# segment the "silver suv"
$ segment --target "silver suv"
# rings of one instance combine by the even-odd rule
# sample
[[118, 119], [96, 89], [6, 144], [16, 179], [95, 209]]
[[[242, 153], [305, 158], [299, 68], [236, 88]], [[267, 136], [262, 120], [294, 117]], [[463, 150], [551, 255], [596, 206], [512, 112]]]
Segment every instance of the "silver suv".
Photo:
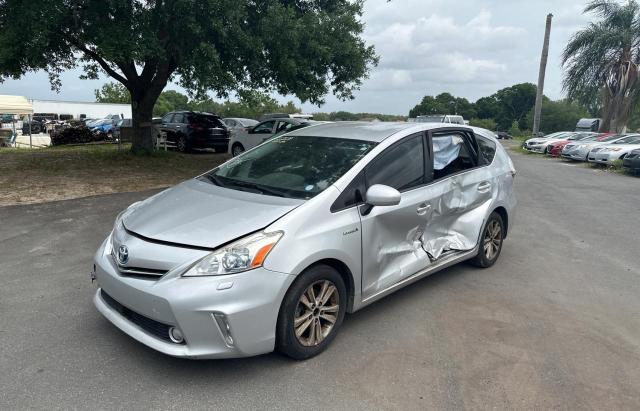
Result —
[[100, 285], [93, 299], [98, 310], [125, 333], [152, 348], [174, 357], [219, 358], [250, 356], [277, 350], [298, 360], [311, 357], [326, 349], [337, 333], [347, 312], [351, 313], [419, 279], [451, 265], [470, 259], [478, 267], [489, 267], [497, 261], [512, 220], [516, 202], [513, 190], [514, 165], [490, 131], [470, 127], [419, 123], [329, 123], [302, 128], [274, 138], [204, 174], [130, 206], [116, 218], [114, 229], [96, 252], [93, 276]]

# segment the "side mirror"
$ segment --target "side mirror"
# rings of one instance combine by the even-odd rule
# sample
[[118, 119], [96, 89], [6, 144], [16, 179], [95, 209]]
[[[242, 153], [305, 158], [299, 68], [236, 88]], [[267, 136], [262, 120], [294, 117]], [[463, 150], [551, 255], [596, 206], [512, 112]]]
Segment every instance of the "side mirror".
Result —
[[377, 184], [369, 187], [365, 195], [365, 206], [361, 209], [362, 215], [368, 215], [375, 206], [389, 206], [398, 205], [401, 200], [401, 193], [397, 190], [389, 186]]

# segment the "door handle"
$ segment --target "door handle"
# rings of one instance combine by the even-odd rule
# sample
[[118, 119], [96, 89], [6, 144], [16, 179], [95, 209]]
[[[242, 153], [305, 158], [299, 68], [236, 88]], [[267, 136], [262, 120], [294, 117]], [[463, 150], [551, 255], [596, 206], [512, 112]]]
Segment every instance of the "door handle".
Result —
[[477, 191], [485, 192], [491, 189], [491, 183], [485, 181], [480, 184], [477, 189], [479, 190]]
[[432, 207], [430, 204], [422, 204], [418, 206], [417, 210], [417, 214], [420, 215], [424, 215], [430, 211]]

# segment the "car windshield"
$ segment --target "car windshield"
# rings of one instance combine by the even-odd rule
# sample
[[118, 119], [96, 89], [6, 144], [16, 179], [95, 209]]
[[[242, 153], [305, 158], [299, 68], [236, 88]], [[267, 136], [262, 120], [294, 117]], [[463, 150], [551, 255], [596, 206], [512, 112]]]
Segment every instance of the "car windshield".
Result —
[[320, 137], [285, 135], [274, 139], [226, 163], [203, 176], [213, 184], [233, 189], [283, 197], [302, 199], [312, 198], [327, 188], [352, 167], [375, 146], [375, 142], [347, 139]]
[[617, 141], [611, 144], [636, 144], [640, 143], [640, 136], [639, 136], [633, 135], [635, 136], [629, 136]]

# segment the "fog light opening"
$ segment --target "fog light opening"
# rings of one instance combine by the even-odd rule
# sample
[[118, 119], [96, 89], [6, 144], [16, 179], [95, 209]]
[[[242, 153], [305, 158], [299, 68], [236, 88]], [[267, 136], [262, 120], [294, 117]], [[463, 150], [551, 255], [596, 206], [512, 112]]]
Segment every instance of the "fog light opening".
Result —
[[170, 327], [169, 330], [169, 336], [171, 341], [175, 343], [180, 344], [184, 342], [184, 337], [180, 329], [176, 327]]
[[219, 330], [227, 346], [232, 347], [234, 346], [234, 341], [231, 332], [230, 326], [225, 315], [221, 313], [213, 313], [212, 315], [215, 320]]

